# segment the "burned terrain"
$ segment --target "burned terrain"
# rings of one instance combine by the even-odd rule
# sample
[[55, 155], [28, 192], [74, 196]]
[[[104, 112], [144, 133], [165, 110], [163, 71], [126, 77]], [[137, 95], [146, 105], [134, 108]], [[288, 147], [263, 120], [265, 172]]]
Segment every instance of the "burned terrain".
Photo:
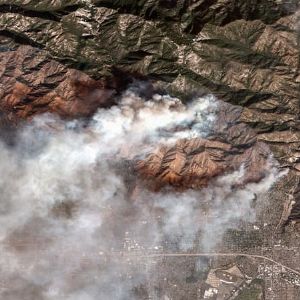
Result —
[[198, 1], [124, 0], [9, 1], [0, 0], [0, 191], [0, 300], [96, 300], [159, 299], [166, 300], [197, 299], [220, 300], [295, 300], [300, 298], [300, 157], [299, 106], [300, 92], [299, 57], [300, 25], [299, 4], [297, 0]]

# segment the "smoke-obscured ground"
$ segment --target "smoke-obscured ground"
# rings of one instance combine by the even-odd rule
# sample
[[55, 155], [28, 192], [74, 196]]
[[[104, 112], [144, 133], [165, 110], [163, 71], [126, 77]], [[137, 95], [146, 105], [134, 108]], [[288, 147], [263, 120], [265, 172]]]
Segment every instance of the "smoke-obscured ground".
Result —
[[111, 108], [99, 110], [91, 121], [63, 121], [54, 116], [46, 115], [35, 118], [32, 123], [19, 130], [16, 143], [12, 146], [1, 141], [0, 148], [1, 191], [0, 214], [0, 285], [0, 299], [90, 300], [101, 299], [139, 299], [134, 291], [137, 286], [147, 286], [147, 280], [155, 270], [155, 263], [146, 270], [140, 270], [134, 264], [121, 264], [112, 255], [127, 251], [130, 243], [144, 253], [162, 251], [165, 244], [170, 241], [176, 251], [186, 251], [195, 248], [205, 251], [213, 251], [227, 229], [233, 228], [238, 220], [255, 221], [254, 200], [259, 201], [280, 175], [276, 170], [276, 164], [270, 156], [264, 171], [265, 175], [261, 182], [241, 184], [247, 170], [242, 164], [239, 169], [214, 179], [205, 189], [177, 192], [170, 187], [158, 192], [152, 192], [141, 186], [134, 194], [128, 191], [127, 178], [131, 168], [119, 170], [123, 163], [142, 158], [162, 145], [171, 145], [181, 138], [204, 138], [210, 134], [218, 117], [218, 101], [211, 95], [195, 99], [186, 106], [177, 99], [166, 96], [155, 95], [147, 102], [132, 90], [128, 90], [121, 98], [118, 105]]

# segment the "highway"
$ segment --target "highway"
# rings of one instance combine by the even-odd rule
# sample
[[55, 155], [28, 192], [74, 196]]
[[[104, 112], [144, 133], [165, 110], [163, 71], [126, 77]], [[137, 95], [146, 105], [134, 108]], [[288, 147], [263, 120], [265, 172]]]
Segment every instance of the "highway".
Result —
[[117, 256], [129, 258], [131, 257], [134, 258], [158, 258], [163, 257], [161, 258], [175, 257], [173, 258], [180, 257], [231, 257], [235, 257], [240, 256], [252, 258], [265, 260], [277, 265], [291, 272], [300, 276], [300, 271], [296, 270], [285, 265], [268, 257], [260, 255], [251, 254], [239, 253], [161, 253], [143, 254], [133, 253], [131, 254], [127, 252], [128, 253], [120, 252], [122, 253], [110, 254], [107, 256]]

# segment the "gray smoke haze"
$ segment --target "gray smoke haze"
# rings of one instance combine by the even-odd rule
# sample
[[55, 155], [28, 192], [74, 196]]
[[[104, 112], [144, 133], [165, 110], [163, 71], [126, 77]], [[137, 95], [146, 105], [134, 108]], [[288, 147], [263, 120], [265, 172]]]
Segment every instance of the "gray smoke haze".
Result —
[[298, 37], [299, 40], [300, 28], [300, 2], [297, 0], [288, 0], [282, 1], [284, 0], [277, 0], [282, 4], [284, 8], [289, 14], [293, 14], [289, 25], [293, 31], [294, 30], [297, 31]]
[[279, 176], [271, 157], [265, 178], [260, 182], [233, 189], [236, 184], [242, 181], [245, 170], [243, 166], [235, 172], [216, 179], [206, 188], [200, 191], [190, 190], [179, 193], [171, 190], [154, 193], [142, 189], [133, 199], [128, 196], [126, 179], [116, 166], [126, 160], [142, 157], [160, 145], [175, 143], [180, 138], [206, 137], [209, 133], [218, 113], [218, 103], [212, 95], [196, 99], [186, 107], [178, 99], [167, 96], [154, 95], [152, 100], [145, 101], [129, 89], [122, 97], [118, 106], [107, 109], [100, 109], [88, 125], [78, 121], [66, 122], [50, 115], [40, 116], [19, 132], [17, 145], [12, 148], [0, 142], [0, 187], [1, 191], [0, 212], [0, 299], [58, 300], [135, 299], [133, 289], [147, 281], [147, 274], [134, 264], [128, 264], [109, 257], [113, 252], [121, 252], [132, 248], [150, 252], [160, 248], [165, 240], [174, 241], [182, 251], [192, 247], [186, 240], [196, 241], [202, 249], [212, 250], [227, 229], [233, 227], [236, 220], [254, 220], [255, 216], [251, 204], [255, 194], [259, 197], [266, 193]]

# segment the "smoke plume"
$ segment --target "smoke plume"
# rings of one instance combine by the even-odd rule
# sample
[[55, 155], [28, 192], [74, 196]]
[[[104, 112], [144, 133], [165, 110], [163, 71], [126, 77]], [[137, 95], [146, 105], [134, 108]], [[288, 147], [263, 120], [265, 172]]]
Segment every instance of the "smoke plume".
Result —
[[[120, 170], [121, 162], [143, 157], [161, 145], [170, 145], [183, 138], [207, 137], [218, 114], [218, 102], [212, 95], [196, 99], [188, 105], [183, 105], [180, 100], [167, 96], [155, 95], [147, 102], [130, 89], [121, 98], [118, 105], [108, 109], [100, 109], [90, 121], [63, 121], [52, 115], [39, 116], [19, 131], [16, 146], [7, 146], [4, 142], [0, 142], [0, 170], [2, 175], [0, 179], [1, 198], [0, 209], [0, 299], [56, 300], [139, 299], [134, 293], [135, 287], [145, 284], [149, 275], [134, 264], [128, 264], [112, 257], [114, 253], [136, 251], [144, 253], [164, 250], [163, 245], [166, 240], [182, 251], [196, 247], [206, 251], [213, 250], [225, 231], [240, 219], [253, 221], [255, 217], [251, 204], [254, 198], [263, 196], [279, 176], [275, 164], [271, 158], [264, 178], [261, 182], [239, 185], [245, 173], [244, 167], [216, 179], [201, 191], [189, 190], [182, 192], [173, 191], [171, 188], [154, 193], [140, 187], [135, 196], [129, 196], [126, 172]], [[154, 265], [147, 273], [155, 270]]]

